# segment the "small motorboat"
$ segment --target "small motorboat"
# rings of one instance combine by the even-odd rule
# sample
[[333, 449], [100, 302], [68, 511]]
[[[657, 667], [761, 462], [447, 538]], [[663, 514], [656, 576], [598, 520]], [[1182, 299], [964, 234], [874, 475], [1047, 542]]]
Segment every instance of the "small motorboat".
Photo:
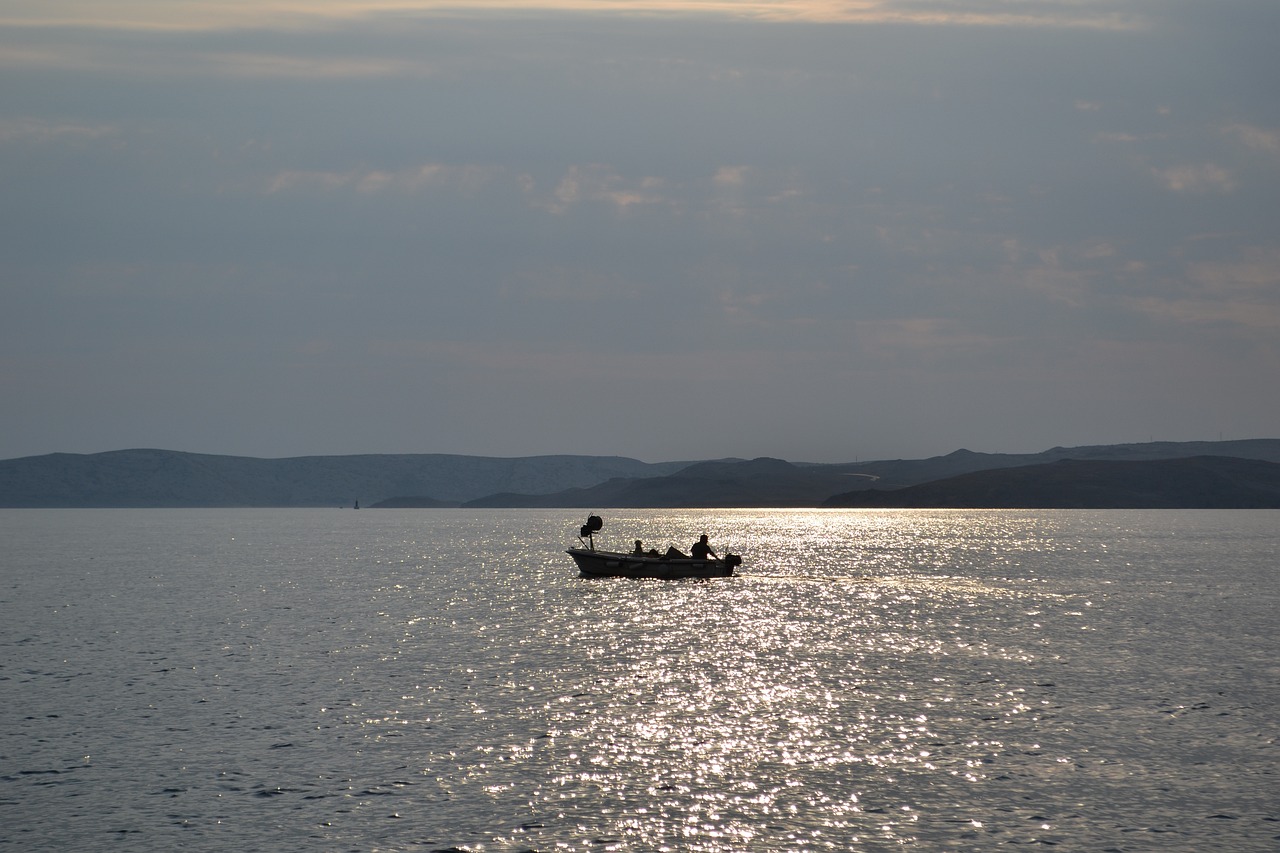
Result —
[[726, 553], [723, 559], [697, 558], [685, 555], [671, 548], [664, 555], [656, 551], [626, 553], [596, 549], [593, 535], [603, 527], [600, 516], [592, 515], [582, 527], [578, 536], [584, 547], [571, 548], [566, 551], [575, 561], [582, 577], [614, 577], [672, 579], [733, 577], [735, 567], [741, 564], [740, 556]]

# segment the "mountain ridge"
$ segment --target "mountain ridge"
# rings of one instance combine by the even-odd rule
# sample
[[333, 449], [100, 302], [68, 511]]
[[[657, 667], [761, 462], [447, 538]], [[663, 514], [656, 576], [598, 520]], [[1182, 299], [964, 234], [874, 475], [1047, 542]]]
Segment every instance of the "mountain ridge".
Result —
[[825, 465], [791, 463], [765, 457], [754, 460], [725, 463], [695, 463], [667, 476], [636, 481], [623, 479], [552, 494], [495, 494], [466, 504], [473, 507], [608, 508], [749, 507], [820, 507], [838, 495], [876, 489], [886, 493], [968, 473], [1040, 465], [1077, 457], [1094, 462], [1154, 461], [1202, 455], [1218, 455], [1280, 463], [1280, 439], [1252, 439], [1226, 442], [1159, 443], [1091, 446], [1076, 448], [1056, 447], [1038, 454], [985, 454], [962, 449], [945, 455], [919, 460], [886, 460]]
[[652, 476], [674, 472], [688, 462], [647, 463], [625, 457], [558, 455], [507, 458], [437, 454], [383, 454], [289, 457], [277, 459], [213, 455], [154, 449], [131, 449], [92, 454], [59, 453], [0, 461], [0, 507], [352, 506], [357, 499], [365, 505], [404, 494], [430, 495], [433, 500], [453, 505], [498, 491], [549, 488], [556, 490], [592, 484], [612, 476]]
[[[938, 457], [829, 464], [797, 463], [770, 457], [648, 463], [626, 457], [558, 455], [523, 457], [496, 457], [443, 454], [378, 454], [264, 458], [223, 456], [154, 449], [119, 450], [96, 454], [58, 453], [0, 461], [0, 507], [183, 507], [352, 506], [357, 499], [364, 506], [413, 508], [439, 506], [493, 507], [658, 508], [701, 507], [820, 507], [843, 495], [874, 491], [891, 495], [910, 487], [977, 472], [1033, 467], [1070, 459], [1096, 463], [1153, 461], [1207, 456], [1280, 463], [1280, 439], [1251, 439], [1225, 442], [1163, 442], [1050, 449], [1037, 454], [986, 454], [962, 449]], [[1016, 475], [1056, 478], [1058, 489], [1068, 488], [1060, 470]], [[1101, 473], [1077, 468], [1079, 475], [1097, 478]]]
[[1063, 459], [1036, 465], [981, 470], [894, 490], [868, 489], [834, 496], [823, 503], [826, 508], [899, 508], [1106, 509], [1129, 508], [1239, 509], [1280, 508], [1280, 463], [1220, 456], [1195, 456], [1183, 458], [1128, 460], [1091, 460]]

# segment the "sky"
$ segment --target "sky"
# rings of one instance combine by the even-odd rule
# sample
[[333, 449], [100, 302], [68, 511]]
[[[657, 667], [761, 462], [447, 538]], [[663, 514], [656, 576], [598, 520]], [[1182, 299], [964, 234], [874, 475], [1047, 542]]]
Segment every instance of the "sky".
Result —
[[363, 453], [616, 454], [650, 461], [765, 456], [816, 462], [928, 457], [953, 451], [1022, 452], [1091, 444], [1280, 437], [1280, 2], [1266, 0], [591, 0], [0, 0], [0, 458], [144, 447], [262, 457]]

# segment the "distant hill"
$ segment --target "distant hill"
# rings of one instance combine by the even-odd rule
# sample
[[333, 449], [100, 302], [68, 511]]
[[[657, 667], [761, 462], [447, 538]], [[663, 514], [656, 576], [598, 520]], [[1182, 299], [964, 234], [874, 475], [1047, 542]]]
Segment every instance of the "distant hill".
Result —
[[[897, 490], [971, 472], [998, 470], [1075, 458], [1098, 462], [1145, 461], [1189, 457], [1208, 450], [1255, 460], [1280, 462], [1280, 439], [1223, 442], [1162, 443], [1053, 449], [1037, 455], [985, 454], [964, 450], [924, 460], [894, 460], [832, 465], [805, 465], [767, 458], [745, 461], [696, 463], [664, 477], [621, 478], [587, 488], [577, 488], [549, 494], [496, 494], [468, 503], [476, 507], [652, 508], [703, 507], [796, 507], [834, 505], [828, 502], [837, 496], [875, 489], [879, 497]], [[847, 506], [858, 506], [857, 497], [849, 497]]]
[[411, 509], [432, 508], [442, 508], [459, 506], [457, 504], [439, 500], [426, 496], [399, 496], [389, 498], [370, 504], [369, 508]]
[[846, 493], [826, 500], [825, 507], [908, 508], [1280, 508], [1280, 463], [1225, 457], [1198, 456], [1188, 458], [1133, 461], [1068, 459], [1039, 465], [979, 471], [891, 491], [872, 489]]
[[1262, 460], [1280, 463], [1280, 439], [1250, 439], [1216, 442], [1163, 442], [1071, 447], [1056, 447], [1036, 454], [987, 454], [962, 449], [946, 455], [919, 460], [882, 460], [858, 464], [849, 469], [876, 478], [874, 483], [868, 483], [867, 488], [896, 489], [970, 472], [1042, 464], [1066, 459], [1101, 461], [1134, 461], [1183, 458], [1198, 456], [1220, 456]]
[[[1136, 462], [1211, 456], [1280, 463], [1280, 439], [1242, 441], [1137, 444], [1052, 449], [1039, 454], [984, 454], [964, 450], [924, 460], [889, 460], [823, 465], [771, 459], [646, 463], [622, 457], [554, 456], [507, 458], [435, 454], [319, 456], [278, 459], [205, 455], [163, 450], [126, 450], [86, 455], [62, 453], [0, 461], [0, 507], [98, 507], [335, 506], [428, 507], [436, 506], [613, 508], [620, 507], [816, 507], [838, 498], [846, 506], [865, 505], [847, 495], [874, 489], [881, 506], [892, 500], [961, 502], [974, 507], [996, 498], [975, 492], [965, 499], [958, 491], [910, 493], [934, 497], [883, 497], [915, 486], [982, 471], [993, 472], [1070, 460], [1095, 463]], [[1068, 480], [1101, 477], [1101, 470], [1067, 466], [1048, 474], [1009, 476], [1046, 476], [1040, 501], [1050, 500], [1052, 490], [1082, 494], [1083, 485]], [[1108, 487], [1131, 502], [1137, 493], [1118, 480]], [[992, 480], [960, 486], [991, 489]], [[1238, 501], [1254, 500], [1241, 491]]]
[[681, 507], [813, 507], [827, 497], [849, 489], [854, 482], [872, 482], [845, 465], [818, 465], [802, 466], [773, 458], [761, 458], [750, 461], [706, 462], [693, 464], [671, 475], [645, 478], [616, 478], [592, 487], [571, 489], [551, 494], [538, 495], [503, 493], [469, 502], [470, 507], [674, 508]]
[[622, 457], [554, 456], [504, 458], [435, 454], [323, 456], [276, 459], [207, 455], [164, 450], [139, 449], [83, 455], [62, 453], [0, 461], [0, 507], [352, 506], [357, 499], [365, 506], [398, 495], [426, 495], [431, 501], [453, 505], [499, 491], [552, 491], [595, 484], [615, 476], [640, 477], [672, 473], [688, 462], [648, 463]]

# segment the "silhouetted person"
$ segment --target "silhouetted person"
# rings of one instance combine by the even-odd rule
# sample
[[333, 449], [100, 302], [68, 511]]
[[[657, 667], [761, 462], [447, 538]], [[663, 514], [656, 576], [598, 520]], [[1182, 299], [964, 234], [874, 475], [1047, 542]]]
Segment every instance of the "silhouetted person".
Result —
[[634, 545], [633, 556], [644, 556], [644, 551], [642, 545], [642, 541], [638, 539], [634, 541]]
[[707, 534], [702, 534], [699, 539], [691, 548], [691, 556], [693, 559], [704, 560], [708, 559], [708, 555], [712, 558], [719, 559], [715, 552], [709, 547]]

